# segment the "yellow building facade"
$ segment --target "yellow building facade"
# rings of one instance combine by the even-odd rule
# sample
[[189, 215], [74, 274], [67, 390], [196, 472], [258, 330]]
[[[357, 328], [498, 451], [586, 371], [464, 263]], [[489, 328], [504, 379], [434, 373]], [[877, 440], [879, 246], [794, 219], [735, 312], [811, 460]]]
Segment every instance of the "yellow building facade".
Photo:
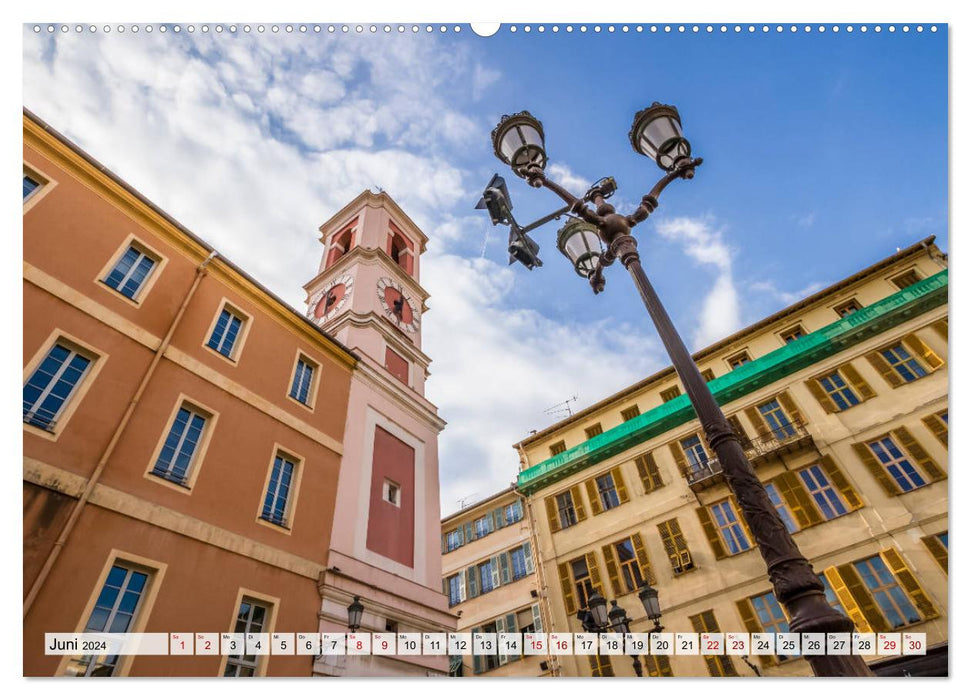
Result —
[[[926, 657], [864, 657], [876, 672], [888, 675], [938, 675], [947, 668], [948, 394], [948, 275], [946, 258], [929, 237], [699, 352], [694, 357], [799, 548], [825, 580], [827, 598], [853, 620], [858, 631], [906, 631], [927, 633]], [[636, 592], [648, 581], [659, 591], [665, 632], [788, 632], [785, 614], [773, 595], [763, 562], [673, 368], [669, 367], [516, 444], [522, 465], [516, 486], [533, 539], [534, 585], [546, 631], [582, 632], [576, 615], [595, 590], [626, 609], [634, 633], [651, 630]], [[811, 675], [809, 664], [799, 656], [646, 657], [645, 676]], [[630, 657], [571, 656], [550, 657], [547, 664], [556, 676], [634, 675]], [[492, 592], [472, 602], [464, 601], [460, 630], [498, 617], [507, 597]], [[446, 581], [491, 554], [488, 536], [479, 541], [477, 556], [457, 557], [462, 548], [446, 554]], [[476, 509], [447, 520], [443, 528], [480, 515]], [[510, 665], [508, 675], [538, 675], [533, 668], [519, 673]]]

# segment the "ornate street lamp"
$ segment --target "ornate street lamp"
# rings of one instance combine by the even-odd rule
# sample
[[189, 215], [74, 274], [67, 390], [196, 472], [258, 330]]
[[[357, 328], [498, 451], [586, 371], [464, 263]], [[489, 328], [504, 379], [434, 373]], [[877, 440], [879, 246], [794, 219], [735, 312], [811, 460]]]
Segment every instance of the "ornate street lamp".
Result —
[[[604, 290], [603, 270], [618, 260], [629, 271], [702, 426], [708, 446], [716, 454], [728, 484], [757, 543], [776, 596], [788, 613], [792, 633], [852, 632], [854, 628], [850, 619], [830, 606], [825, 597], [822, 583], [798, 548], [765, 491], [731, 427], [711, 393], [643, 269], [631, 229], [648, 218], [658, 205], [658, 197], [674, 179], [691, 179], [703, 159], [691, 157], [691, 146], [683, 134], [679, 112], [672, 106], [656, 103], [636, 115], [629, 135], [634, 150], [654, 160], [665, 173], [630, 215], [621, 215], [606, 201], [617, 188], [612, 177], [598, 181], [580, 198], [546, 176], [547, 159], [542, 124], [527, 111], [502, 118], [492, 135], [496, 155], [534, 188], [545, 187], [562, 199], [567, 205], [520, 230], [526, 232], [566, 213], [590, 226], [581, 230], [570, 221], [559, 233], [557, 244], [580, 275], [587, 278], [595, 294]], [[860, 656], [819, 655], [806, 657], [817, 676], [861, 676], [872, 675]], [[605, 250], [598, 256], [590, 231], [595, 230]], [[538, 252], [538, 246], [523, 263], [530, 264]], [[644, 606], [651, 604], [651, 594], [645, 590]]]
[[595, 592], [588, 600], [588, 607], [593, 625], [600, 630], [606, 629], [609, 621], [607, 607], [607, 602], [599, 592]]
[[644, 587], [639, 591], [638, 596], [647, 616], [654, 624], [653, 632], [661, 632], [664, 628], [658, 623], [661, 617], [661, 613], [657, 590], [645, 583]]
[[364, 608], [363, 604], [361, 604], [359, 596], [354, 596], [353, 601], [347, 608], [348, 614], [348, 626], [351, 632], [355, 632], [360, 626]]

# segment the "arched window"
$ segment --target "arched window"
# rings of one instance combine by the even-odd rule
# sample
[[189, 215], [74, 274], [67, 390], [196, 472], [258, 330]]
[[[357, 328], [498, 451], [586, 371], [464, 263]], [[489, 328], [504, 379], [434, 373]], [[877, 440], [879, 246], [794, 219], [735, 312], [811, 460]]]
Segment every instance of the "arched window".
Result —
[[353, 230], [349, 228], [331, 238], [331, 243], [328, 255], [327, 267], [333, 264], [349, 251], [353, 243]]
[[408, 273], [412, 274], [412, 261], [413, 255], [410, 247], [404, 236], [394, 231], [390, 236], [388, 252], [393, 261]]

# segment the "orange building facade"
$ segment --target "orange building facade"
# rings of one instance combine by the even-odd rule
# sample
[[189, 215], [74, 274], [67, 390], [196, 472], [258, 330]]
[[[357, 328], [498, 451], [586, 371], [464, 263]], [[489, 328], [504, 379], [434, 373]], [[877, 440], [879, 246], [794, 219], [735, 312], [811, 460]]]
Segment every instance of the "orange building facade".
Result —
[[[360, 373], [360, 356], [319, 326], [312, 314], [294, 310], [32, 114], [24, 110], [24, 374], [24, 675], [194, 676], [235, 675], [308, 676], [314, 673], [314, 656], [213, 656], [45, 657], [45, 632], [316, 632], [320, 626], [323, 590], [331, 562], [346, 430], [360, 421], [348, 412], [354, 376]], [[422, 543], [367, 544], [377, 550], [392, 545], [398, 557], [430, 550], [431, 586], [404, 589], [389, 604], [402, 608], [418, 597], [435, 632], [448, 628], [447, 602], [438, 590], [440, 571], [437, 525]], [[353, 590], [372, 611], [378, 596], [372, 586]], [[362, 514], [344, 505], [343, 517], [354, 519]], [[432, 475], [437, 515], [437, 460]]]

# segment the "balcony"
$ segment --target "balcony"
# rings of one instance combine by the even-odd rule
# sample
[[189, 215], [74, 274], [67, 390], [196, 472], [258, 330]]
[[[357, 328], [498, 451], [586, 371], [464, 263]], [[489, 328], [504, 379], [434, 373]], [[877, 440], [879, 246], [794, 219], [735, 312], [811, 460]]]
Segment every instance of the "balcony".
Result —
[[[774, 430], [765, 431], [752, 438], [741, 438], [740, 441], [746, 455], [754, 467], [765, 463], [776, 457], [807, 449], [816, 449], [814, 440], [804, 423], [793, 421]], [[702, 464], [692, 463], [684, 475], [691, 489], [698, 492], [724, 482], [724, 474], [717, 458], [713, 458]]]

